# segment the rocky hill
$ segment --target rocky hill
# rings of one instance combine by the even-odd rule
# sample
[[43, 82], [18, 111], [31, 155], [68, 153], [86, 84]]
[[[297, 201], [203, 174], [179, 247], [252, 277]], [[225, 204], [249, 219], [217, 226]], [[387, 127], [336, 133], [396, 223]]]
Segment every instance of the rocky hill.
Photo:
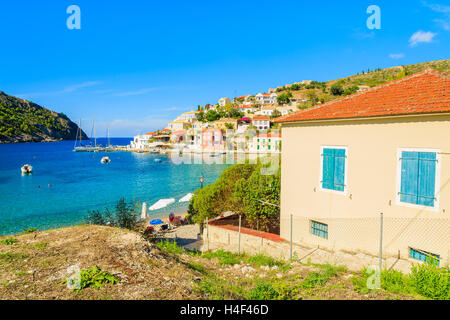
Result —
[[[75, 123], [70, 120], [66, 115], [49, 110], [34, 103], [12, 96], [6, 94], [0, 91], [0, 143], [38, 142], [47, 142], [65, 140], [75, 140], [77, 135], [78, 127]], [[87, 136], [81, 129], [81, 136], [82, 140], [88, 140]]]

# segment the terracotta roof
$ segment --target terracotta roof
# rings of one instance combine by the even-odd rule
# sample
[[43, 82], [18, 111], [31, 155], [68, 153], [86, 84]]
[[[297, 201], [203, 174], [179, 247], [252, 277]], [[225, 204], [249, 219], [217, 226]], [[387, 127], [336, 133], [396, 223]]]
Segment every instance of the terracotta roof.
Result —
[[384, 116], [393, 116], [450, 112], [450, 78], [448, 74], [429, 69], [422, 72], [372, 88], [366, 91], [358, 93], [320, 105], [277, 118], [276, 117], [275, 122], [291, 122], [315, 120], [365, 118]]
[[257, 115], [255, 116], [254, 116], [252, 120], [255, 121], [255, 120], [258, 121], [270, 121], [270, 117], [268, 116]]
[[266, 137], [270, 138], [272, 137], [274, 138], [281, 137], [281, 133], [273, 133], [272, 132], [268, 133], [260, 134], [254, 137], [255, 138], [262, 138]]
[[155, 132], [148, 132], [150, 133], [146, 133], [145, 135], [150, 135], [148, 136], [157, 135], [157, 133]]
[[172, 133], [174, 135], [182, 135], [186, 134], [186, 130], [179, 130]]

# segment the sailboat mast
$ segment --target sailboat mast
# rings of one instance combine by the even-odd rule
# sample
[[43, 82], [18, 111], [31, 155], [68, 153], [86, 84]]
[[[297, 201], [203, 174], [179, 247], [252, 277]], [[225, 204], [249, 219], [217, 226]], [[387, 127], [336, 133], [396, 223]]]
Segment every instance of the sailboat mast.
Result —
[[80, 133], [81, 127], [81, 117], [79, 120], [79, 125], [77, 129], [76, 134], [74, 146], [74, 150], [76, 147], [78, 139], [78, 135], [80, 134], [80, 141], [81, 139], [81, 131]]
[[95, 117], [94, 120], [94, 137], [95, 149], [97, 147], [97, 143], [96, 132]]

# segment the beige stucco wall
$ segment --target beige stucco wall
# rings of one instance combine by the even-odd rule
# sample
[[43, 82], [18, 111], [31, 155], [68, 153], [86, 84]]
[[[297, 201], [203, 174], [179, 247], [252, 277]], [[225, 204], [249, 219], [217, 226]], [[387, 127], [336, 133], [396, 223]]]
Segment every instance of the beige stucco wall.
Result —
[[[335, 249], [345, 249], [377, 254], [379, 245], [379, 218], [381, 211], [384, 216], [383, 249], [386, 255], [395, 255], [408, 256], [408, 246], [441, 255], [443, 264], [448, 264], [450, 245], [450, 115], [436, 116], [403, 117], [369, 120], [322, 122], [313, 122], [298, 124], [283, 124], [282, 176], [281, 199], [281, 236], [288, 240], [290, 236], [290, 215], [293, 215], [293, 237], [294, 241], [320, 245]], [[439, 209], [432, 210], [398, 205], [396, 199], [397, 188], [398, 156], [399, 148], [441, 149]], [[338, 146], [347, 147], [347, 182], [348, 190], [346, 195], [320, 191], [321, 146]], [[310, 235], [308, 222], [312, 219], [329, 224], [329, 240]]]

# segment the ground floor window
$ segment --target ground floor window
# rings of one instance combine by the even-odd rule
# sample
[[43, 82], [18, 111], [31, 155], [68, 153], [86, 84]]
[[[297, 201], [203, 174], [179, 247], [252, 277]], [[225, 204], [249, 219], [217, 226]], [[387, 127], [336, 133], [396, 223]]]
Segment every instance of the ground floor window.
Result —
[[429, 261], [438, 265], [440, 264], [440, 256], [432, 253], [427, 252], [422, 250], [411, 248], [409, 248], [409, 256], [414, 259], [416, 260], [425, 261], [423, 262]]
[[328, 225], [315, 221], [311, 221], [311, 232], [312, 234], [323, 238], [328, 239]]

